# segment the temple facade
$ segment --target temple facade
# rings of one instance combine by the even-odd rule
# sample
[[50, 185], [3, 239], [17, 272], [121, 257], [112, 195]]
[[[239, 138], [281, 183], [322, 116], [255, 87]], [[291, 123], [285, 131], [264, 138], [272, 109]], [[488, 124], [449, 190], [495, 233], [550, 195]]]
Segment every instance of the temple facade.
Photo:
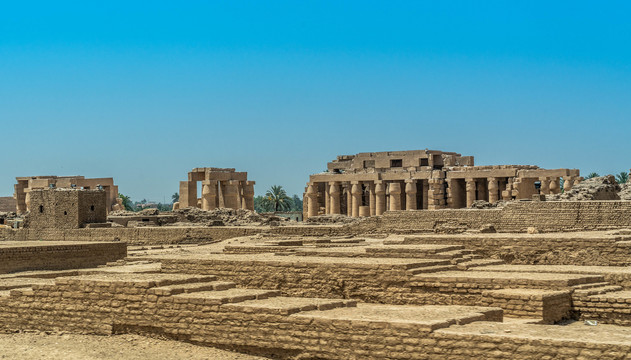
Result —
[[[216, 208], [225, 208], [254, 210], [254, 189], [255, 181], [247, 181], [247, 172], [236, 172], [234, 168], [216, 168], [209, 167], [205, 168], [196, 168], [188, 173], [188, 180], [180, 182], [179, 202], [174, 205], [174, 209], [189, 207], [196, 207], [206, 210], [212, 210]], [[198, 197], [198, 181], [201, 185], [201, 197]]]
[[473, 157], [451, 152], [428, 150], [381, 152], [338, 156], [336, 160], [328, 163], [326, 172], [311, 175], [304, 194], [304, 218], [325, 214], [344, 214], [352, 217], [381, 215], [388, 210], [429, 210], [470, 207], [477, 199], [494, 203], [500, 200], [532, 199], [533, 195], [560, 193], [562, 184], [567, 191], [582, 179], [578, 169], [542, 169], [536, 166], [518, 165], [475, 166]]

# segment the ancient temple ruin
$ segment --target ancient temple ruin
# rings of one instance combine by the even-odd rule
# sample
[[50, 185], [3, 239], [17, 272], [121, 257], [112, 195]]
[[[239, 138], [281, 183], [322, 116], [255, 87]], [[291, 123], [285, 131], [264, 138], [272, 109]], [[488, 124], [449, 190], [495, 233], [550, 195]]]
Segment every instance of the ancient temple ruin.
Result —
[[476, 199], [495, 203], [500, 200], [532, 199], [533, 195], [559, 193], [562, 185], [567, 191], [581, 180], [578, 169], [542, 169], [536, 166], [518, 165], [475, 166], [473, 156], [463, 156], [459, 153], [428, 150], [381, 152], [338, 156], [336, 160], [327, 163], [327, 172], [311, 175], [304, 194], [304, 218], [325, 214], [344, 214], [355, 217], [381, 215], [387, 210], [429, 210], [470, 207]]
[[[179, 202], [174, 208], [196, 207], [206, 210], [211, 210], [217, 208], [225, 208], [254, 210], [254, 187], [255, 181], [247, 181], [247, 172], [236, 172], [234, 168], [194, 168], [188, 175], [188, 180], [180, 182]], [[202, 189], [201, 194], [201, 198], [198, 197], [198, 182], [201, 182]]]
[[16, 177], [17, 182], [14, 186], [14, 198], [16, 201], [16, 209], [17, 213], [21, 214], [32, 210], [30, 206], [30, 197], [29, 193], [33, 190], [50, 188], [83, 189], [87, 190], [101, 188], [105, 191], [106, 197], [106, 212], [124, 209], [118, 201], [118, 186], [114, 185], [113, 178], [86, 178], [83, 176], [31, 176], [29, 177]]

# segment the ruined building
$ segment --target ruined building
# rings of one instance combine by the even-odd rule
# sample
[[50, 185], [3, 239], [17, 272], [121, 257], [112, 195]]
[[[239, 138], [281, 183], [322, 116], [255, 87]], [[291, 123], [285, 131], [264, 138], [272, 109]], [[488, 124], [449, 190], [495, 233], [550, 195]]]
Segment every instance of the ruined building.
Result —
[[29, 192], [30, 204], [32, 208], [28, 216], [28, 227], [35, 229], [76, 229], [85, 227], [89, 224], [105, 224], [107, 220], [106, 207], [106, 192], [103, 190], [88, 190], [72, 188], [67, 189], [63, 188], [48, 188], [44, 189], [34, 189]]
[[[175, 204], [174, 208], [196, 207], [206, 210], [211, 210], [217, 208], [225, 208], [254, 210], [254, 187], [255, 181], [247, 181], [247, 172], [236, 172], [234, 168], [194, 168], [188, 175], [188, 181], [180, 181], [179, 203]], [[198, 198], [198, 182], [201, 182], [201, 198]]]
[[529, 165], [474, 166], [474, 158], [456, 153], [430, 150], [365, 153], [338, 156], [337, 159], [327, 164], [327, 172], [311, 175], [304, 194], [304, 218], [324, 214], [344, 214], [355, 217], [381, 215], [387, 210], [410, 210], [454, 208], [470, 207], [476, 199], [495, 203], [500, 200], [530, 199], [537, 194], [553, 194], [561, 192], [561, 183], [567, 191], [581, 180], [578, 169], [557, 169], [549, 170]]
[[14, 198], [16, 201], [16, 209], [17, 213], [22, 214], [32, 210], [29, 193], [33, 190], [51, 188], [49, 187], [71, 189], [71, 188], [91, 190], [96, 189], [99, 185], [105, 192], [106, 197], [105, 208], [107, 212], [123, 209], [118, 200], [118, 186], [114, 185], [113, 178], [95, 178], [87, 179], [83, 176], [32, 176], [30, 177], [16, 177], [17, 182], [14, 186]]

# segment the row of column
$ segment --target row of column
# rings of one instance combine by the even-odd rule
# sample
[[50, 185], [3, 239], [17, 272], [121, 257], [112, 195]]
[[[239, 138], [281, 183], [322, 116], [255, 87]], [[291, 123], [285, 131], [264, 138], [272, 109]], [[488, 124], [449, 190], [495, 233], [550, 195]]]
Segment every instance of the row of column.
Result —
[[204, 210], [212, 210], [219, 207], [238, 209], [243, 209], [254, 210], [254, 181], [247, 181], [229, 180], [225, 181], [211, 180], [201, 180], [202, 187], [201, 196], [201, 204], [198, 205], [197, 196], [197, 186], [196, 182], [192, 181], [181, 182], [180, 189], [180, 207], [200, 207]]
[[[354, 181], [343, 185], [341, 182], [333, 182], [325, 183], [324, 199], [325, 214], [341, 214], [341, 204], [344, 185], [347, 189], [347, 215], [354, 217], [381, 215], [387, 210], [402, 210], [402, 193], [405, 197], [405, 210], [417, 210], [417, 180], [406, 180], [404, 184], [400, 182], [371, 181], [367, 182]], [[312, 182], [307, 188], [305, 199], [307, 203], [307, 217], [314, 216], [319, 214], [320, 205], [318, 198], [318, 185]], [[422, 205], [424, 209], [431, 208], [430, 202], [433, 192], [438, 193], [432, 190], [431, 181], [423, 181]], [[368, 190], [368, 205], [363, 205], [364, 185]]]

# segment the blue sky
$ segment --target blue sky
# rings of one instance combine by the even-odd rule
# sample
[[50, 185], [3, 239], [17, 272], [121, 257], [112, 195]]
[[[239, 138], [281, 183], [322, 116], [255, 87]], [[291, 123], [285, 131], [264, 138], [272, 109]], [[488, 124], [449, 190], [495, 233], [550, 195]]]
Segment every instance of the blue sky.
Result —
[[12, 195], [14, 177], [45, 174], [114, 177], [121, 191], [134, 199], [167, 200], [194, 166], [234, 167], [249, 174], [259, 194], [273, 184], [283, 185], [290, 194], [302, 192], [309, 174], [322, 171], [337, 154], [393, 150], [436, 149], [476, 156], [476, 164], [533, 164], [548, 168], [571, 167], [585, 172], [614, 173], [630, 169], [631, 100], [631, 6], [628, 2], [458, 1], [284, 1], [107, 2], [100, 4], [85, 1], [35, 2], [3, 2], [0, 6], [0, 127], [3, 156], [0, 172], [0, 196]]

